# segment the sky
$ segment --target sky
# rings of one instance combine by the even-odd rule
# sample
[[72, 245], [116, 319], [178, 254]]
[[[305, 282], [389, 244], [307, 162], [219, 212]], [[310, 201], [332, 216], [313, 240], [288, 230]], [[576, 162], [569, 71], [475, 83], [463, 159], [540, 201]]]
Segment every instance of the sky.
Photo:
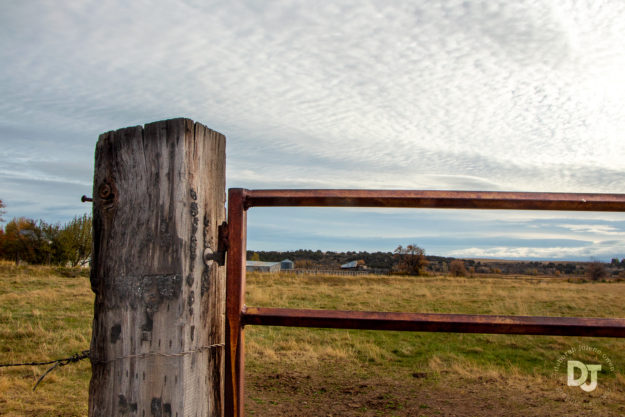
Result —
[[[79, 201], [81, 194], [91, 195], [95, 143], [100, 132], [175, 117], [189, 117], [227, 136], [227, 186], [253, 188], [349, 188], [624, 193], [625, 185], [625, 4], [621, 1], [327, 1], [113, 1], [31, 1], [4, 3], [0, 23], [0, 197], [7, 204], [6, 220], [18, 215], [60, 223], [91, 209]], [[323, 250], [390, 250], [414, 242], [432, 255], [583, 260], [625, 258], [625, 213], [596, 213], [370, 209], [252, 208], [249, 214], [248, 248], [256, 250], [318, 249]]]

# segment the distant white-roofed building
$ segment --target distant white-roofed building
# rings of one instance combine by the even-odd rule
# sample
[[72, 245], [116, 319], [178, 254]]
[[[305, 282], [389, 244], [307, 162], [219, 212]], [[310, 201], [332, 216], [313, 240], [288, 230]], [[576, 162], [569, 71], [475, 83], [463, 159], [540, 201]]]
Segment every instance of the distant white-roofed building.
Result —
[[273, 262], [251, 261], [246, 261], [246, 272], [251, 272], [255, 271], [262, 272], [268, 272], [272, 273], [275, 272], [279, 272], [281, 268], [281, 262]]
[[358, 261], [355, 260], [342, 265], [341, 264], [341, 269], [357, 269], [358, 267]]

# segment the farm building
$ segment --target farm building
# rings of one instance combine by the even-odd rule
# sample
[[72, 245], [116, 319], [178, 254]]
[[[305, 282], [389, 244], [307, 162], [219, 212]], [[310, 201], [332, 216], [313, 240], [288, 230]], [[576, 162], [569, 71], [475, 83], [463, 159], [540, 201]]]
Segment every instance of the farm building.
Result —
[[290, 270], [294, 269], [294, 262], [288, 259], [286, 259], [281, 261], [281, 270]]
[[255, 271], [262, 272], [279, 272], [281, 269], [281, 262], [273, 262], [251, 261], [246, 261], [246, 271], [249, 272]]
[[364, 260], [354, 260], [342, 265], [341, 264], [341, 269], [346, 270], [367, 270], [368, 268], [365, 264]]
[[249, 272], [253, 271], [264, 272], [279, 272], [282, 270], [294, 270], [294, 262], [288, 259], [286, 259], [279, 262], [248, 261], [246, 261], [246, 271]]
[[355, 260], [342, 265], [341, 264], [341, 269], [357, 269], [358, 267], [358, 261]]

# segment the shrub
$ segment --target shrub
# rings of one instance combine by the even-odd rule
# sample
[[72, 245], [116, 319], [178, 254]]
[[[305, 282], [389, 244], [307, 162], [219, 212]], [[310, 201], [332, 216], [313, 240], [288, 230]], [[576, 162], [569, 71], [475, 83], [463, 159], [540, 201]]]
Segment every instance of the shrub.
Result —
[[596, 261], [589, 263], [586, 269], [589, 278], [593, 281], [597, 281], [603, 279], [607, 276], [607, 271], [603, 263]]
[[468, 273], [463, 261], [459, 259], [455, 259], [450, 263], [449, 270], [451, 275], [454, 276], [467, 276]]

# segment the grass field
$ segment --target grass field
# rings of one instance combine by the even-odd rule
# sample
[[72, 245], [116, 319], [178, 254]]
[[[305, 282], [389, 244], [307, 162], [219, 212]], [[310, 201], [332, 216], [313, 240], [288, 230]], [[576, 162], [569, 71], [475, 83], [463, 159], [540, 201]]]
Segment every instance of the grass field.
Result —
[[[89, 348], [93, 307], [93, 298], [88, 279], [84, 276], [62, 277], [56, 269], [45, 267], [15, 267], [8, 263], [1, 263], [0, 268], [0, 363], [18, 363], [50, 360], [68, 356]], [[82, 416], [87, 414], [87, 392], [90, 375], [90, 365], [87, 360], [58, 369], [48, 375], [35, 392], [31, 390], [39, 376], [46, 370], [47, 366], [9, 368], [0, 368], [0, 415], [31, 416]]]
[[[358, 331], [264, 327], [246, 328], [246, 407], [249, 415], [266, 416], [362, 416], [616, 415], [625, 415], [625, 397], [623, 371], [625, 364], [625, 341], [619, 339]], [[608, 317], [625, 317], [625, 283], [579, 283], [547, 278], [540, 280], [486, 278], [398, 277], [366, 276], [362, 277], [300, 276], [251, 274], [248, 278], [248, 305], [260, 306], [397, 311]], [[0, 362], [23, 362], [63, 357], [88, 348], [92, 313], [92, 294], [86, 277], [64, 277], [51, 267], [17, 267], [0, 263]], [[0, 369], [0, 415], [85, 416], [90, 366], [86, 361], [53, 371], [32, 393], [33, 382], [46, 370], [45, 366]], [[566, 387], [565, 365], [554, 372], [560, 357], [568, 350], [580, 346], [599, 349], [614, 364], [614, 372], [606, 366], [599, 375], [599, 387], [589, 395], [575, 387]], [[597, 363], [597, 353], [585, 350], [575, 353], [574, 359], [587, 363]]]

